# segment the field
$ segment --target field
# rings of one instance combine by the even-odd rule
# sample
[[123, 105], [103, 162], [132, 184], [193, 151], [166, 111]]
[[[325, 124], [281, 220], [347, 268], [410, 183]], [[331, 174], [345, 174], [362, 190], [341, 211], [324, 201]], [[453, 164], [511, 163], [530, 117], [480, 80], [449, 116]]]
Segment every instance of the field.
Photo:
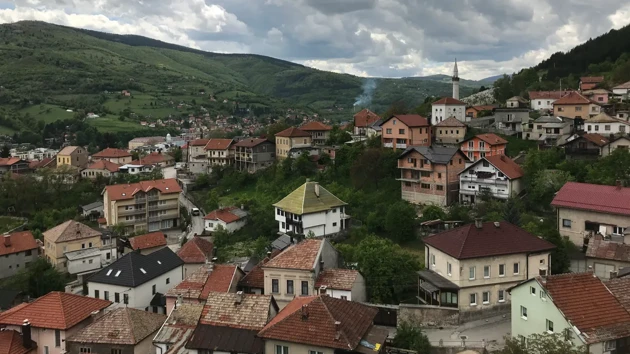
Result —
[[102, 132], [122, 132], [139, 130], [144, 129], [138, 122], [130, 121], [120, 121], [117, 117], [110, 115], [110, 116], [91, 119], [87, 120], [88, 124], [96, 128]]
[[58, 120], [69, 119], [73, 118], [74, 112], [68, 112], [61, 107], [55, 105], [45, 104], [41, 104], [39, 105], [34, 105], [20, 110], [20, 114], [28, 114], [38, 120], [43, 121], [46, 123], [50, 123]]
[[0, 234], [6, 232], [7, 232], [21, 225], [25, 221], [18, 219], [16, 219], [4, 216], [0, 216]]

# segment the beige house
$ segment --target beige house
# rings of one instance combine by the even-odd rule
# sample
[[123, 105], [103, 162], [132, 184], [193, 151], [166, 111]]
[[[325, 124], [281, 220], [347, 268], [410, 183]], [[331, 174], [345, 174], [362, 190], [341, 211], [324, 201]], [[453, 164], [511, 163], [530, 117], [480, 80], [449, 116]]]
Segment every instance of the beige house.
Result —
[[467, 131], [467, 126], [456, 118], [455, 117], [451, 117], [438, 123], [433, 127], [435, 140], [436, 143], [451, 144], [458, 144], [465, 140], [465, 136]]
[[82, 178], [95, 179], [99, 176], [108, 177], [114, 176], [119, 170], [120, 165], [103, 159], [101, 160], [95, 161], [88, 165], [87, 168], [81, 171]]
[[456, 308], [463, 314], [482, 317], [488, 314], [492, 315], [502, 311], [509, 311], [508, 290], [520, 282], [539, 275], [548, 275], [550, 271], [550, 251], [554, 249], [554, 245], [507, 222], [483, 222], [478, 219], [475, 223], [442, 232], [425, 238], [425, 269], [419, 272], [419, 297], [425, 304]]
[[68, 260], [65, 255], [66, 253], [90, 248], [98, 248], [102, 247], [102, 243], [101, 239], [102, 233], [91, 228], [79, 222], [69, 220], [53, 228], [48, 230], [43, 233], [44, 238], [45, 256], [48, 261], [60, 271], [65, 272], [68, 270], [67, 265]]
[[92, 156], [92, 161], [106, 160], [112, 163], [120, 165], [130, 163], [133, 159], [132, 154], [125, 150], [118, 149], [114, 148], [107, 148], [93, 155]]
[[601, 148], [601, 156], [604, 157], [608, 156], [612, 153], [617, 149], [623, 149], [628, 150], [630, 147], [630, 138], [624, 135], [616, 138], [610, 141], [606, 145]]
[[180, 214], [179, 196], [182, 190], [176, 179], [164, 179], [160, 180], [144, 181], [132, 184], [107, 185], [103, 191], [104, 216], [108, 226], [122, 225], [126, 233], [144, 230], [151, 232], [177, 227]]
[[291, 127], [280, 132], [275, 135], [276, 141], [276, 157], [279, 161], [288, 157], [292, 149], [310, 147], [312, 143], [312, 135], [295, 127]]
[[311, 134], [312, 138], [313, 144], [318, 145], [324, 145], [329, 138], [332, 127], [323, 123], [315, 121], [312, 121], [303, 125], [299, 129], [308, 133]]
[[570, 92], [553, 103], [553, 111], [555, 116], [559, 116], [571, 118], [580, 118], [585, 119], [591, 116], [599, 115], [601, 108], [599, 104], [587, 98], [575, 90]]
[[205, 147], [205, 151], [210, 169], [213, 166], [225, 166], [234, 164], [235, 156], [235, 150], [232, 148], [234, 143], [233, 139], [210, 139]]
[[66, 166], [71, 166], [77, 168], [83, 168], [87, 165], [88, 161], [88, 153], [86, 149], [80, 146], [67, 146], [58, 153], [56, 157], [57, 161], [57, 167]]

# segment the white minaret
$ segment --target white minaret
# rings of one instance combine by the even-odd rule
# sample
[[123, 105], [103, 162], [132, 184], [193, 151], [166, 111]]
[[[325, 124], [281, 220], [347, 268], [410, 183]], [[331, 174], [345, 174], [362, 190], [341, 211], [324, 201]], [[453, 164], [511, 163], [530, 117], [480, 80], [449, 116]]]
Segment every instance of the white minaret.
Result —
[[458, 71], [457, 62], [455, 58], [455, 61], [452, 80], [453, 88], [453, 98], [459, 100], [459, 82]]

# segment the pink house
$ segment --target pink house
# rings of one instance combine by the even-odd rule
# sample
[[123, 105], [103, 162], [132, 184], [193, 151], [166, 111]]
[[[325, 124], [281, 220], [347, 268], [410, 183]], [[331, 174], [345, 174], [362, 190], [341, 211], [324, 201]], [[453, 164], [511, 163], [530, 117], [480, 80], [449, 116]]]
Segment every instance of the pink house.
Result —
[[594, 89], [590, 90], [587, 90], [582, 92], [583, 95], [589, 99], [599, 104], [607, 104], [609, 100], [609, 95], [611, 94], [608, 90], [602, 89]]

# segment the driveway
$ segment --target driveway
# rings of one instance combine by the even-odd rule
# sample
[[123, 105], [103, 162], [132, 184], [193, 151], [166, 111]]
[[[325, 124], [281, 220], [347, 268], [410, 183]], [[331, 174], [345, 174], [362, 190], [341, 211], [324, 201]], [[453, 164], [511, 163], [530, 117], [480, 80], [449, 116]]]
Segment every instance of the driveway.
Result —
[[501, 349], [505, 344], [504, 336], [509, 335], [511, 327], [510, 316], [498, 316], [484, 320], [473, 321], [466, 323], [454, 328], [434, 329], [423, 329], [430, 341], [432, 346], [439, 346], [442, 340], [442, 346], [447, 347], [462, 347], [462, 336], [464, 336], [466, 347], [473, 348], [478, 348], [482, 347], [485, 341], [486, 347], [489, 351]]

